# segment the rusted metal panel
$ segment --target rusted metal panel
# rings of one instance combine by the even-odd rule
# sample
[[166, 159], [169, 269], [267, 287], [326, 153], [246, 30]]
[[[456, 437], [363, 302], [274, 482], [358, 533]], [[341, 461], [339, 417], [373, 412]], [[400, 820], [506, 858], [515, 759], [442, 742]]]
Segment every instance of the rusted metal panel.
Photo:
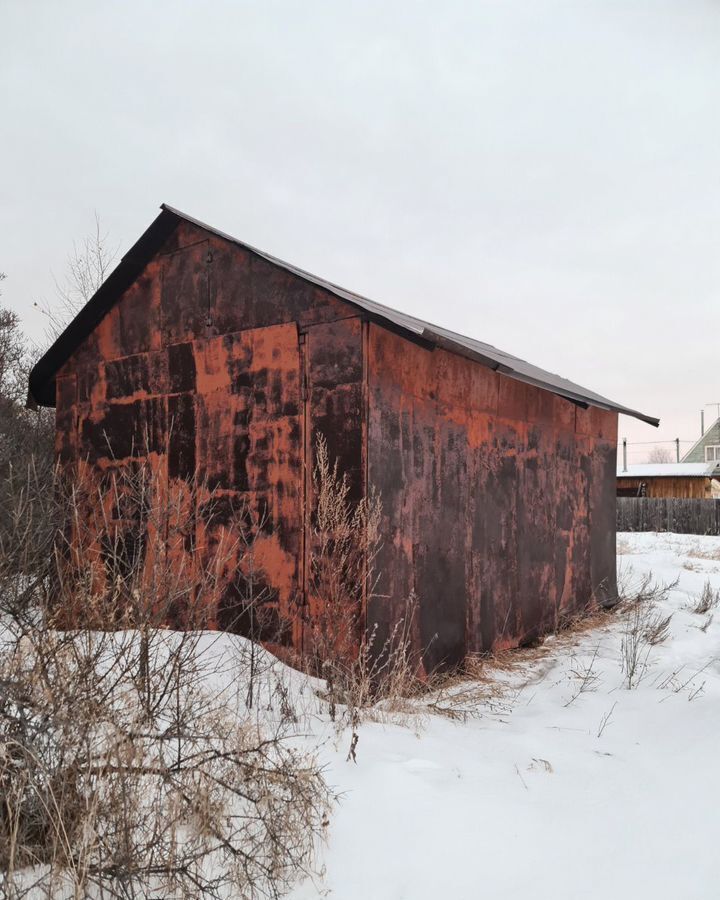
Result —
[[[236, 333], [197, 343], [196, 355], [198, 392], [196, 396], [198, 478], [227, 503], [226, 510], [244, 514], [252, 548], [238, 543], [236, 564], [242, 569], [251, 553], [257, 580], [256, 595], [264, 594], [264, 638], [276, 643], [290, 643], [293, 638], [293, 611], [298, 589], [302, 520], [302, 451], [300, 384], [300, 363], [297, 329], [289, 324]], [[227, 625], [227, 609], [238, 586], [230, 577], [219, 598], [218, 624]], [[216, 513], [212, 527], [205, 525], [206, 535], [215, 527], [233, 528], [233, 520]]]
[[614, 493], [616, 414], [600, 410], [585, 410], [533, 386], [515, 381], [441, 350], [429, 352], [371, 324], [369, 347], [369, 480], [383, 495], [385, 544], [380, 557], [381, 584], [368, 616], [384, 635], [401, 613], [402, 600], [414, 591], [419, 600], [419, 646], [427, 669], [459, 664], [467, 653], [513, 646], [533, 639], [554, 626], [558, 617], [589, 605], [601, 587], [611, 594], [615, 586]]
[[[313, 443], [321, 433], [327, 442], [329, 459], [338, 461], [340, 471], [346, 474], [350, 483], [350, 499], [356, 503], [364, 494], [362, 431], [363, 405], [363, 350], [360, 317], [353, 317], [326, 324], [315, 325], [307, 328], [309, 431]], [[309, 470], [314, 466], [314, 446], [309, 457]]]

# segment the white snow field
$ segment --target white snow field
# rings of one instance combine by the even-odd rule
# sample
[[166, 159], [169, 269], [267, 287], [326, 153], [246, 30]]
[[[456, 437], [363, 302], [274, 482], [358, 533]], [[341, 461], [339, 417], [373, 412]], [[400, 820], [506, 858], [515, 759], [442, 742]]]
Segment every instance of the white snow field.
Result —
[[[288, 741], [317, 754], [329, 785], [337, 797], [318, 856], [318, 872], [295, 885], [290, 900], [520, 900], [716, 900], [720, 889], [720, 605], [703, 613], [692, 611], [708, 580], [716, 602], [720, 597], [720, 538], [653, 534], [618, 535], [619, 578], [631, 595], [650, 571], [656, 583], [676, 584], [654, 607], [651, 599], [604, 617], [598, 627], [571, 630], [533, 650], [506, 654], [504, 665], [485, 673], [484, 681], [456, 684], [457, 706], [468, 714], [456, 719], [428, 710], [429, 696], [416, 701], [416, 713], [367, 710], [358, 729], [357, 762], [347, 761], [352, 731], [330, 721], [327, 704], [317, 695], [323, 684], [285, 666], [269, 654], [230, 634], [206, 633], [199, 636], [209, 692], [246, 715], [248, 656], [252, 651], [257, 664], [251, 714], [268, 724], [290, 720]], [[638, 642], [631, 690], [624, 651], [632, 637], [672, 616], [660, 643]]]
[[638, 686], [628, 690], [620, 661], [626, 617], [618, 613], [607, 626], [545, 643], [547, 654], [501, 675], [505, 699], [476, 705], [475, 716], [457, 722], [432, 713], [418, 722], [361, 724], [356, 763], [348, 762], [349, 731], [338, 736], [319, 715], [307, 742], [322, 741], [320, 752], [329, 784], [341, 795], [328, 828], [327, 845], [321, 849], [324, 876], [298, 884], [291, 897], [298, 900], [327, 896], [339, 900], [466, 900], [477, 898], [578, 900], [608, 898], [705, 900], [720, 897], [717, 856], [720, 852], [720, 608], [703, 616], [689, 609], [709, 578], [714, 590], [720, 590], [720, 538], [647, 534], [618, 535], [620, 577], [638, 583], [647, 571], [663, 582], [680, 581], [658, 608], [659, 615], [672, 615], [666, 639], [654, 646], [643, 644], [641, 661], [650, 650]]

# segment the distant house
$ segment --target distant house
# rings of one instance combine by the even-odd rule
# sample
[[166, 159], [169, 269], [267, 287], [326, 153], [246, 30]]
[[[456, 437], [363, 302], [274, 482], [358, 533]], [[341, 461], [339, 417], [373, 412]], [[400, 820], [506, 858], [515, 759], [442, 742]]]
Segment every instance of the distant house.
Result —
[[657, 464], [629, 465], [625, 471], [619, 464], [617, 474], [617, 497], [685, 498], [711, 499], [720, 496], [720, 460], [709, 462], [689, 462]]
[[701, 463], [720, 462], [720, 418], [718, 418], [705, 432], [702, 436], [685, 455], [682, 460], [682, 463]]

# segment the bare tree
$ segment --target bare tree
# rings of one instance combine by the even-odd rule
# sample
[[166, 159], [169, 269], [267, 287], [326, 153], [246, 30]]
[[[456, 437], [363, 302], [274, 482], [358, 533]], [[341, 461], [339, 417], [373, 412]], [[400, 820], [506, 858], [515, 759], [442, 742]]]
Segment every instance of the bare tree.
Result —
[[673, 462], [673, 453], [667, 448], [656, 446], [654, 446], [648, 455], [648, 462], [652, 464], [665, 464]]
[[[0, 402], [18, 402], [22, 400], [24, 387], [23, 378], [27, 369], [27, 345], [20, 329], [19, 317], [11, 310], [0, 307]], [[6, 277], [5, 273], [0, 272], [0, 282], [4, 281]]]
[[[0, 307], [0, 472], [4, 476], [0, 486], [0, 529], [8, 527], [12, 505], [7, 496], [8, 489], [27, 489], [29, 485], [41, 493], [51, 489], [53, 461], [54, 427], [54, 410], [26, 406], [29, 373], [41, 352], [39, 348], [31, 346], [21, 328], [19, 317], [12, 310]], [[116, 254], [96, 214], [93, 232], [81, 242], [75, 244], [68, 258], [67, 271], [62, 281], [55, 279], [58, 300], [52, 305], [34, 304], [45, 316], [48, 323], [47, 338], [54, 341], [67, 323], [90, 298], [105, 280]], [[0, 283], [6, 275], [0, 272]], [[15, 473], [11, 478], [9, 473], [11, 467]], [[28, 470], [32, 470], [32, 477], [28, 477]]]
[[34, 306], [43, 313], [48, 323], [48, 336], [52, 341], [62, 332], [68, 323], [91, 298], [104, 282], [111, 269], [117, 254], [117, 248], [111, 244], [108, 233], [103, 230], [99, 216], [95, 212], [95, 222], [93, 231], [79, 243], [74, 243], [72, 251], [68, 256], [66, 273], [62, 279], [54, 278], [57, 298], [53, 304], [35, 302]]
[[[47, 487], [52, 467], [52, 448], [54, 429], [54, 414], [46, 409], [27, 409], [25, 404], [28, 376], [32, 361], [32, 356], [16, 313], [0, 306], [0, 477], [0, 531], [10, 526], [9, 511], [12, 507], [6, 492], [11, 488], [26, 489], [29, 484], [41, 491]], [[21, 481], [11, 475], [11, 470], [25, 472]], [[33, 479], [27, 479], [27, 468], [33, 469]], [[6, 277], [0, 273], [0, 281]]]

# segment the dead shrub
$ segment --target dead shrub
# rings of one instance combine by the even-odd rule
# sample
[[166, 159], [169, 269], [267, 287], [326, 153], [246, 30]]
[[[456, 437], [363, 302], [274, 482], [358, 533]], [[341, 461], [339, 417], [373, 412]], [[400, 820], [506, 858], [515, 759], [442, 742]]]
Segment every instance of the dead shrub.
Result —
[[645, 675], [647, 671], [651, 646], [647, 641], [645, 636], [647, 627], [648, 610], [640, 604], [636, 604], [627, 613], [624, 620], [621, 642], [621, 666], [624, 677], [625, 685], [629, 690], [637, 687]]
[[351, 759], [357, 745], [357, 727], [364, 716], [376, 717], [408, 710], [413, 696], [418, 693], [421, 662], [413, 641], [416, 601], [414, 597], [408, 599], [404, 613], [384, 638], [380, 636], [377, 627], [367, 631], [366, 610], [377, 583], [375, 564], [380, 545], [381, 500], [375, 493], [353, 504], [350, 497], [350, 484], [346, 474], [340, 474], [337, 460], [331, 465], [325, 439], [319, 434], [316, 443], [316, 463], [313, 475], [315, 498], [309, 567], [309, 591], [313, 612], [306, 620], [316, 672], [324, 679], [326, 687], [324, 694], [331, 718], [340, 729], [348, 725], [353, 729]]
[[618, 609], [622, 610], [637, 604], [652, 605], [663, 602], [671, 591], [677, 588], [679, 581], [679, 577], [669, 583], [655, 581], [653, 573], [649, 571], [638, 580], [635, 576], [634, 570], [630, 567], [621, 572], [618, 578]]
[[476, 718], [486, 717], [503, 722], [511, 711], [518, 693], [514, 685], [503, 682], [499, 676], [512, 674], [522, 676], [528, 664], [538, 659], [538, 648], [527, 648], [493, 654], [489, 653], [470, 655], [456, 671], [435, 673], [420, 685], [421, 709], [454, 721], [465, 721]]
[[325, 437], [319, 434], [316, 441], [316, 462], [313, 474], [315, 505], [313, 512], [308, 585], [310, 601], [314, 609], [307, 621], [310, 647], [319, 673], [324, 667], [327, 678], [328, 668], [337, 661], [353, 657], [364, 634], [366, 605], [375, 587], [374, 564], [380, 545], [379, 530], [381, 511], [380, 497], [372, 495], [353, 504], [350, 499], [351, 486], [346, 472], [340, 474], [338, 461], [330, 463]]
[[699, 542], [683, 552], [687, 552], [687, 555], [692, 558], [712, 560], [715, 561], [720, 560], [720, 548], [714, 543], [712, 547], [709, 549]]
[[651, 572], [642, 577], [639, 582], [632, 582], [632, 571], [623, 574], [620, 595], [619, 610], [623, 617], [621, 644], [621, 667], [626, 688], [635, 689], [646, 676], [650, 663], [650, 655], [653, 647], [665, 640], [669, 634], [669, 627], [672, 616], [664, 616], [656, 611], [657, 604], [665, 600], [669, 592], [677, 587], [678, 579], [669, 584], [656, 582]]
[[647, 619], [644, 632], [644, 639], [649, 645], [654, 646], [664, 642], [669, 637], [669, 628], [672, 618], [672, 614], [665, 616], [661, 614], [651, 614]]
[[600, 644], [598, 644], [589, 660], [586, 661], [573, 655], [570, 667], [570, 676], [574, 683], [574, 687], [573, 692], [570, 698], [565, 704], [566, 707], [571, 705], [581, 694], [595, 691], [601, 678], [595, 668], [600, 648]]
[[[24, 526], [22, 507], [14, 513], [20, 526], [15, 545], [0, 547], [0, 884], [9, 897], [276, 897], [312, 867], [317, 841], [322, 837], [331, 798], [314, 757], [292, 748], [288, 716], [276, 721], [231, 708], [221, 687], [212, 642], [198, 630], [209, 622], [210, 601], [232, 567], [244, 564], [246, 549], [231, 528], [219, 528], [205, 544], [188, 528], [189, 498], [211, 500], [198, 485], [185, 484], [170, 492], [151, 470], [115, 471], [100, 487], [77, 480], [61, 484], [46, 500], [63, 508], [63, 525], [49, 554], [40, 559], [33, 545], [37, 508]], [[245, 668], [237, 676], [252, 681], [252, 672]], [[180, 633], [167, 629], [168, 623], [184, 625]]]
[[632, 553], [633, 551], [631, 543], [626, 539], [622, 538], [618, 538], [616, 544], [616, 551], [618, 555], [627, 555]]
[[689, 608], [694, 613], [701, 615], [707, 615], [719, 605], [720, 601], [720, 590], [714, 590], [709, 579], [704, 584], [702, 592], [691, 603]]

